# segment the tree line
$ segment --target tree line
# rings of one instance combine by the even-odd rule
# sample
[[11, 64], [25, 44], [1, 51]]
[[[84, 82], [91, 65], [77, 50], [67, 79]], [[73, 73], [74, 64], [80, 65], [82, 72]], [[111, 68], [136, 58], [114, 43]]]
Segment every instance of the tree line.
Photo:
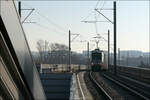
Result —
[[[34, 57], [35, 63], [39, 63], [52, 64], [68, 64], [69, 62], [69, 47], [64, 44], [55, 43], [51, 43], [45, 40], [46, 41], [42, 40], [38, 40], [37, 43], [38, 56], [33, 55], [35, 56]], [[86, 57], [81, 54], [75, 52], [71, 52], [71, 63], [74, 64], [87, 64], [87, 57]]]

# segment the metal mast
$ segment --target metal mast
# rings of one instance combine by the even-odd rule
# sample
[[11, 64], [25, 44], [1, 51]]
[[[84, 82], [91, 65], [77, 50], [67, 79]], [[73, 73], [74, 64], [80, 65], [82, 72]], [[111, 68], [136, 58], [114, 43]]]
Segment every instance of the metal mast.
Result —
[[108, 29], [108, 68], [109, 70], [110, 60], [110, 31]]
[[18, 4], [18, 11], [21, 19], [21, 1], [19, 1]]
[[69, 71], [71, 71], [71, 33], [69, 29]]
[[116, 27], [116, 2], [115, 0], [113, 4], [114, 8], [113, 6], [114, 10], [114, 14], [113, 12], [114, 16], [114, 74], [117, 75], [117, 66], [116, 53], [117, 44], [115, 43], [117, 42], [116, 39], [116, 30], [117, 32]]

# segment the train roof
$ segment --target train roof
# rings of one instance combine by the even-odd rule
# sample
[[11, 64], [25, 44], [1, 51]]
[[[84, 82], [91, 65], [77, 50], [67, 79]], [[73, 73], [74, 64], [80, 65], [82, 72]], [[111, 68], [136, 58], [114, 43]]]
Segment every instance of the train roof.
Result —
[[103, 51], [99, 49], [94, 49], [96, 50], [92, 50], [92, 53], [97, 53], [100, 52], [98, 53], [102, 52], [103, 52]]

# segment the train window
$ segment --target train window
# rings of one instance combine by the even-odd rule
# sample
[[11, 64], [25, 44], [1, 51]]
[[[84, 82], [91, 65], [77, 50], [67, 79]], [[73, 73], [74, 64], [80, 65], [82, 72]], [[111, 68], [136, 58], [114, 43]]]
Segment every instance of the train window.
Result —
[[102, 54], [100, 53], [93, 53], [92, 56], [92, 60], [102, 60]]

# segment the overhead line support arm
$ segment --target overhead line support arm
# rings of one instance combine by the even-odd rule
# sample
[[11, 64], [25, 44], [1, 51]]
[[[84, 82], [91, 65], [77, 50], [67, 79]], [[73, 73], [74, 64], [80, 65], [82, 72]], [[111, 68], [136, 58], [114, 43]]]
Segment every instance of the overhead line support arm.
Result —
[[115, 23], [112, 21], [99, 11], [97, 10], [99, 9], [95, 9], [95, 11], [96, 11], [100, 14], [106, 19], [113, 24]]

